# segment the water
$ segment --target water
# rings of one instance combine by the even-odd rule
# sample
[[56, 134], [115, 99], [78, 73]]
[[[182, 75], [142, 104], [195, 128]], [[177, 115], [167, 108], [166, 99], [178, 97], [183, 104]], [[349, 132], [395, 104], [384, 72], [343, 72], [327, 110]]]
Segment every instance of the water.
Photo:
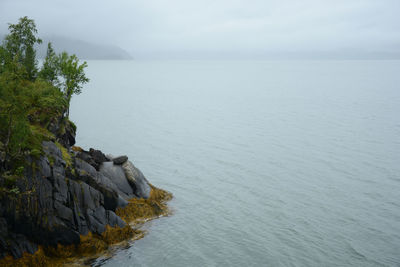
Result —
[[108, 266], [400, 266], [400, 61], [90, 61], [88, 72], [91, 82], [84, 89], [82, 94], [73, 98], [71, 115], [78, 127], [77, 143], [85, 148], [94, 147], [115, 155], [126, 154], [144, 173], [153, 184], [170, 191], [175, 195], [169, 206], [174, 210], [174, 215], [153, 221], [143, 226], [149, 232], [146, 237], [136, 242], [128, 249], [122, 249], [110, 260], [96, 262]]

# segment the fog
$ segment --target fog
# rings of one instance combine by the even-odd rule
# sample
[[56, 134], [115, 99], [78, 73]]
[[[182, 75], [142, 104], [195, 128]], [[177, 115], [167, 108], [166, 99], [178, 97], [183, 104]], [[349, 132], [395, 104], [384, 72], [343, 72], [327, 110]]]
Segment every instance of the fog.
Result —
[[179, 0], [149, 0], [145, 1], [119, 0], [112, 1], [76, 0], [65, 1], [57, 0], [0, 0], [0, 33], [7, 33], [7, 23], [14, 23], [22, 16], [27, 16], [35, 20], [41, 36], [59, 35], [99, 44], [116, 45], [127, 51], [136, 58], [209, 58], [308, 57], [382, 57], [387, 58], [400, 57], [400, 0], [314, 0], [292, 1], [258, 0], [205, 0], [201, 1]]

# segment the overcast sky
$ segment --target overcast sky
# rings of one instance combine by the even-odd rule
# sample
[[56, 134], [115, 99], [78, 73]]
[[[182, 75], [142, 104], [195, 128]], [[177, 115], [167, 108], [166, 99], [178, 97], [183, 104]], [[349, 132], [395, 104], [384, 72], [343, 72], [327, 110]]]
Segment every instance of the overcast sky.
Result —
[[107, 1], [91, 0], [0, 0], [0, 32], [6, 33], [8, 22], [15, 23], [19, 17], [26, 15], [35, 20], [41, 36], [56, 34], [97, 43], [118, 45], [136, 57], [145, 57], [151, 55], [191, 55], [220, 54], [233, 55], [237, 54], [290, 53], [296, 52], [315, 53], [330, 51], [379, 52], [396, 53], [400, 52], [400, 0], [232, 0], [145, 0], [141, 1], [129, 0], [112, 0]]

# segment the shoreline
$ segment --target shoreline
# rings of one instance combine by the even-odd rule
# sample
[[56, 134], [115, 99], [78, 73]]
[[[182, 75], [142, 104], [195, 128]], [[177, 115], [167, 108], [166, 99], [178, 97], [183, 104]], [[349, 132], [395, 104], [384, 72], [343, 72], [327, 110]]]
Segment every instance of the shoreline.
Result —
[[102, 256], [107, 255], [107, 252], [114, 252], [131, 241], [135, 241], [143, 238], [147, 233], [135, 227], [135, 225], [141, 225], [146, 222], [162, 217], [170, 215], [170, 210], [167, 204], [173, 197], [172, 193], [154, 186], [150, 184], [151, 188], [150, 197], [147, 199], [140, 199], [136, 198], [130, 199], [128, 205], [122, 208], [117, 208], [116, 213], [126, 224], [124, 227], [112, 227], [107, 225], [105, 231], [100, 235], [90, 232], [86, 235], [80, 235], [80, 244], [65, 246], [58, 244], [56, 248], [39, 246], [38, 250], [33, 254], [24, 252], [22, 257], [18, 259], [14, 259], [10, 254], [0, 260], [0, 265], [8, 267], [17, 266], [88, 266], [87, 262], [94, 260]]

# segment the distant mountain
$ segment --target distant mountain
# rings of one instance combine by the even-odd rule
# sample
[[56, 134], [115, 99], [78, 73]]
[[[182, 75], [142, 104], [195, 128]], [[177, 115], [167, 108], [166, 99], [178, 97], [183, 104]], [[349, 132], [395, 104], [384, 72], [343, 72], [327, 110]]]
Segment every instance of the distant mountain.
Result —
[[132, 59], [132, 56], [128, 52], [117, 46], [111, 45], [96, 44], [80, 40], [65, 37], [57, 36], [52, 36], [43, 38], [43, 42], [38, 48], [38, 58], [44, 58], [46, 53], [47, 47], [47, 43], [50, 41], [53, 45], [53, 47], [57, 53], [58, 52], [66, 51], [71, 54], [76, 54], [78, 58], [85, 59]]
[[[43, 41], [43, 43], [37, 47], [37, 58], [44, 58], [46, 54], [47, 46], [49, 40], [53, 45], [54, 50], [57, 52], [67, 51], [70, 54], [76, 54], [78, 58], [83, 59], [103, 59], [101, 60], [123, 59], [128, 60], [133, 59], [131, 55], [126, 51], [119, 47], [114, 45], [110, 45], [96, 44], [80, 40], [59, 36], [52, 36], [41, 38]], [[4, 35], [0, 35], [0, 40], [3, 40]]]

